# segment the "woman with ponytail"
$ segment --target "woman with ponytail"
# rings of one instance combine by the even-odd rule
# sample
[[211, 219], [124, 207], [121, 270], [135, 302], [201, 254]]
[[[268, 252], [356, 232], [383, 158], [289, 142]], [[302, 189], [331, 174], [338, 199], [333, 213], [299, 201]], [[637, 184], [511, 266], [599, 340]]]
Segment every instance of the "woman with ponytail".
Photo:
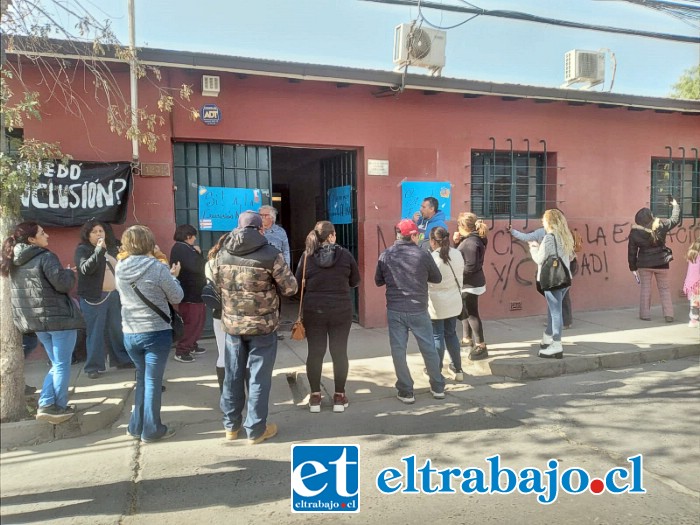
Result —
[[82, 315], [68, 295], [77, 280], [73, 270], [63, 268], [57, 256], [47, 249], [49, 236], [36, 222], [24, 222], [17, 225], [12, 234], [3, 242], [0, 275], [10, 278], [13, 321], [18, 330], [24, 334], [35, 332], [44, 347], [52, 366], [44, 381], [39, 399], [36, 419], [58, 425], [75, 415], [75, 406], [68, 404], [71, 359], [77, 337], [77, 329], [85, 327]]
[[460, 350], [460, 341], [455, 330], [458, 318], [463, 308], [461, 293], [463, 283], [464, 261], [461, 253], [450, 245], [449, 233], [445, 228], [439, 227], [432, 229], [429, 234], [429, 240], [433, 258], [442, 276], [441, 282], [436, 284], [428, 282], [429, 300], [428, 310], [432, 323], [435, 347], [438, 352], [441, 370], [443, 362], [446, 347], [451, 360], [449, 368], [457, 382], [464, 381]]
[[333, 412], [343, 412], [348, 405], [348, 399], [345, 392], [345, 385], [348, 373], [347, 343], [353, 315], [353, 307], [350, 294], [351, 288], [358, 287], [360, 280], [359, 269], [353, 256], [349, 251], [336, 244], [336, 235], [334, 225], [328, 221], [319, 221], [306, 238], [306, 249], [297, 267], [296, 278], [299, 284], [304, 280], [303, 317], [308, 346], [306, 369], [311, 391], [309, 406], [310, 412], [317, 413], [321, 411], [321, 378], [323, 362], [327, 347], [332, 357], [335, 388], [333, 399]]
[[472, 212], [463, 212], [458, 217], [458, 231], [454, 234], [453, 239], [464, 260], [464, 269], [462, 295], [465, 311], [467, 315], [462, 321], [463, 327], [463, 337], [462, 344], [469, 348], [468, 358], [473, 361], [488, 358], [487, 346], [484, 340], [483, 327], [479, 314], [478, 305], [478, 299], [486, 290], [486, 281], [483, 266], [487, 242], [488, 227]]

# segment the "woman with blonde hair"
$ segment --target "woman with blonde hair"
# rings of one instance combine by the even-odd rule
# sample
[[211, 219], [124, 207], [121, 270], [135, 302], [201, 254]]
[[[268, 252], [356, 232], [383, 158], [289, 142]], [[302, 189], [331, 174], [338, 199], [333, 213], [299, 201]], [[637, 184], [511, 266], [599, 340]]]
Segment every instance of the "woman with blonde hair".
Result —
[[[565, 217], [559, 209], [547, 209], [543, 215], [542, 222], [546, 233], [541, 243], [534, 241], [529, 242], [532, 260], [538, 265], [537, 278], [539, 283], [543, 263], [551, 256], [559, 256], [570, 275], [570, 261], [574, 256], [574, 240]], [[540, 346], [539, 357], [559, 359], [563, 357], [563, 350], [561, 342], [561, 334], [563, 325], [562, 304], [569, 287], [550, 290], [544, 290], [544, 295], [547, 302], [547, 323]]]
[[122, 325], [125, 347], [136, 368], [136, 384], [133, 409], [127, 431], [128, 435], [145, 443], [166, 439], [174, 435], [174, 431], [161, 423], [161, 407], [162, 381], [172, 341], [172, 326], [162, 318], [161, 314], [169, 316], [169, 304], [178, 304], [183, 298], [183, 291], [177, 279], [180, 269], [179, 263], [174, 263], [170, 269], [155, 257], [156, 246], [155, 239], [150, 229], [139, 224], [128, 228], [123, 234], [121, 259], [116, 268], [116, 286], [120, 294], [122, 306]]
[[350, 291], [360, 283], [360, 275], [356, 261], [350, 252], [336, 243], [336, 233], [333, 224], [328, 221], [318, 221], [306, 239], [306, 249], [297, 267], [296, 274], [297, 282], [303, 283], [303, 319], [307, 337], [308, 349], [306, 368], [311, 391], [309, 402], [310, 413], [318, 413], [321, 409], [321, 379], [323, 363], [327, 347], [331, 355], [335, 386], [333, 400], [333, 412], [342, 413], [349, 404], [345, 389], [349, 365], [347, 351], [347, 344], [353, 316], [353, 310]]
[[[222, 312], [220, 307], [218, 308], [212, 308], [213, 328], [217, 345], [218, 355], [215, 369], [220, 392], [222, 394], [225, 375], [225, 341], [226, 335], [221, 318]], [[218, 240], [212, 247], [207, 254], [207, 262], [205, 268], [205, 275], [210, 284], [215, 287], [213, 273], [217, 256], [220, 251], [229, 237], [229, 232], [220, 236]]]
[[463, 328], [463, 338], [462, 343], [469, 348], [468, 358], [473, 361], [483, 359], [488, 357], [487, 347], [484, 339], [483, 326], [479, 315], [478, 302], [479, 298], [486, 290], [486, 281], [483, 266], [488, 238], [487, 240], [488, 229], [484, 222], [471, 212], [462, 212], [458, 217], [458, 231], [452, 236], [457, 249], [461, 252], [464, 262], [462, 295], [463, 303], [467, 316], [462, 322]]

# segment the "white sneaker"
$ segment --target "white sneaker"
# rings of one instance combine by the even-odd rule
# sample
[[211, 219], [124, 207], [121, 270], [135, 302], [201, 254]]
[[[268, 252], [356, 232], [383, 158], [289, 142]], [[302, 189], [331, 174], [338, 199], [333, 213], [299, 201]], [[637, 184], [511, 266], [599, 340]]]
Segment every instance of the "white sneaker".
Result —
[[543, 333], [542, 339], [540, 343], [540, 348], [543, 349], [547, 348], [549, 346], [553, 343], [553, 337], [552, 335], [548, 335], [545, 333]]
[[694, 328], [700, 326], [700, 320], [695, 319], [691, 319], [689, 322], [688, 326], [692, 328]]
[[445, 392], [437, 392], [430, 389], [430, 391], [434, 399], [445, 399]]
[[541, 349], [538, 353], [538, 357], [549, 358], [554, 358], [559, 359], [563, 358], [563, 349], [560, 341], [553, 341], [547, 348]]

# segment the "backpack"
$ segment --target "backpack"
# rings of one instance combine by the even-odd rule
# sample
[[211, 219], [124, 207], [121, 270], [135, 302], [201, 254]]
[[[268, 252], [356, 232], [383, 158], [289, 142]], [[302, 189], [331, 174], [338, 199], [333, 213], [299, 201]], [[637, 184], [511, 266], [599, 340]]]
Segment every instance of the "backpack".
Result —
[[207, 282], [203, 288], [201, 294], [202, 299], [205, 305], [214, 310], [220, 310], [222, 309], [220, 293], [215, 284], [211, 280], [207, 280]]

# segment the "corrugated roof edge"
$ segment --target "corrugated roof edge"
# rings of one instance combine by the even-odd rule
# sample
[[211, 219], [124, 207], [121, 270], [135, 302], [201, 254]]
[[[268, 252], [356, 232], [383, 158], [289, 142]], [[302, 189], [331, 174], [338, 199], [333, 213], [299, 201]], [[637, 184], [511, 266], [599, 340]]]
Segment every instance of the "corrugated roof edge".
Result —
[[[400, 72], [283, 61], [224, 55], [220, 54], [147, 48], [138, 48], [139, 60], [149, 65], [235, 73], [298, 79], [396, 88], [401, 85], [402, 76]], [[404, 90], [423, 90], [492, 96], [610, 105], [631, 108], [678, 112], [688, 115], [700, 115], [700, 101], [634, 95], [605, 92], [492, 82], [414, 74], [410, 72], [404, 79]], [[52, 40], [52, 45], [57, 46], [58, 52], [47, 53], [69, 58], [82, 58], [79, 46], [59, 40]], [[21, 51], [22, 37], [15, 37], [15, 49], [8, 50], [8, 54], [27, 55], [43, 53]], [[105, 61], [115, 61], [113, 53], [107, 53]]]

